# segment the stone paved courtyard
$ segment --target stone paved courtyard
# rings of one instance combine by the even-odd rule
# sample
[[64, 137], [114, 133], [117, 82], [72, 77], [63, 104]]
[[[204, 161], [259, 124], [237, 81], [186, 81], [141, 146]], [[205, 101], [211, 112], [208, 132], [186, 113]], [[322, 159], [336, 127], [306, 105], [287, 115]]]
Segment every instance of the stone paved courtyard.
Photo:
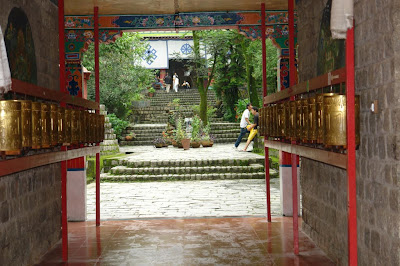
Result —
[[[266, 216], [266, 206], [265, 179], [240, 179], [238, 180], [214, 180], [192, 181], [146, 182], [118, 183], [101, 183], [101, 219], [163, 218], [182, 217], [215, 217], [238, 216]], [[129, 160], [145, 160], [151, 158], [155, 160], [198, 160], [206, 158], [211, 159], [262, 158], [262, 156], [249, 152], [239, 152], [232, 149], [232, 145], [220, 144], [209, 148], [191, 149], [186, 151], [172, 147], [168, 148], [158, 149], [149, 146], [121, 147], [121, 151], [130, 153]], [[280, 215], [280, 202], [279, 179], [275, 178], [271, 180], [271, 209], [273, 215]], [[95, 184], [93, 183], [87, 186], [87, 220], [95, 220]]]

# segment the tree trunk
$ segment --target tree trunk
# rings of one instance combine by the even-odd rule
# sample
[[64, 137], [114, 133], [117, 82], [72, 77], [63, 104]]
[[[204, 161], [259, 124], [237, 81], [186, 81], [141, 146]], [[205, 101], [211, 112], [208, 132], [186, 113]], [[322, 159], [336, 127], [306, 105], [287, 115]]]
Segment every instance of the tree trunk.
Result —
[[204, 126], [208, 124], [207, 109], [207, 89], [205, 88], [202, 89], [204, 90], [199, 90], [200, 96], [200, 118], [203, 122], [203, 124]]

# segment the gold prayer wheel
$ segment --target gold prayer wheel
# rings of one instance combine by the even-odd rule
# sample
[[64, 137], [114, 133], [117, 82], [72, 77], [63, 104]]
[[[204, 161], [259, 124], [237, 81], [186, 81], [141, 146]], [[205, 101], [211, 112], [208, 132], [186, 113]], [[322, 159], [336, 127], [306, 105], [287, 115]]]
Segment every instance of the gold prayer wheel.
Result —
[[86, 129], [85, 124], [86, 126], [85, 115], [85, 110], [81, 110], [79, 111], [80, 113], [79, 117], [80, 125], [80, 129], [79, 142], [81, 143], [85, 143], [86, 135]]
[[296, 139], [301, 139], [303, 127], [302, 122], [302, 100], [300, 99], [295, 101], [296, 105], [296, 128], [295, 132]]
[[71, 125], [72, 109], [66, 109], [65, 112], [65, 138], [64, 143], [68, 143], [68, 144], [72, 142], [72, 129]]
[[308, 111], [309, 105], [309, 99], [302, 99], [301, 102], [302, 107], [301, 120], [302, 127], [301, 138], [304, 142], [305, 141], [309, 140], [309, 126], [308, 121], [309, 109]]
[[31, 120], [32, 129], [31, 134], [32, 132], [32, 146], [31, 144], [32, 149], [40, 149], [42, 144], [41, 137], [42, 139], [42, 129], [41, 108], [41, 103], [36, 102], [32, 102], [32, 118], [31, 116], [32, 122]]
[[278, 137], [282, 137], [284, 136], [283, 131], [284, 133], [284, 105], [283, 103], [279, 103], [278, 105], [277, 103], [277, 135]]
[[0, 151], [4, 151], [8, 154], [12, 155], [19, 154], [22, 147], [22, 141], [21, 118], [21, 102], [17, 101], [12, 101], [1, 100], [0, 103]]
[[51, 104], [50, 107], [51, 124], [51, 128], [50, 141], [52, 146], [56, 146], [59, 142], [58, 122], [58, 105], [56, 104]]
[[308, 106], [309, 104], [308, 111], [308, 118], [307, 116], [308, 124], [308, 140], [312, 141], [316, 141], [317, 139], [317, 114], [316, 99], [317, 97], [316, 96], [308, 99]]
[[277, 105], [273, 105], [272, 108], [272, 132], [271, 136], [274, 137], [278, 136], [277, 135], [278, 130], [277, 115]]
[[15, 100], [21, 103], [21, 127], [22, 143], [22, 147], [25, 148], [29, 147], [29, 149], [32, 145], [32, 102], [28, 100]]
[[271, 108], [272, 107], [268, 106], [266, 108], [266, 136], [270, 136], [271, 134]]
[[323, 106], [324, 102], [323, 101], [324, 97], [336, 95], [333, 93], [324, 93], [322, 94], [318, 94], [316, 97], [317, 118], [317, 143], [323, 143], [324, 135], [324, 125], [325, 127], [324, 120], [324, 113], [323, 115], [324, 110]]
[[66, 143], [66, 118], [65, 120], [66, 112], [66, 108], [64, 107], [58, 107], [58, 142], [62, 144], [65, 143]]
[[284, 103], [285, 113], [284, 112], [285, 118], [285, 122], [284, 137], [288, 139], [290, 138], [290, 103], [289, 101]]
[[80, 140], [80, 110], [71, 109], [71, 143], [74, 144], [78, 144]]
[[42, 143], [41, 147], [44, 148], [49, 148], [51, 145], [51, 117], [50, 104], [45, 103], [41, 103], [41, 127], [42, 125], [41, 135], [42, 139], [41, 140]]
[[91, 143], [95, 143], [96, 138], [95, 134], [96, 130], [95, 129], [96, 123], [95, 119], [96, 115], [95, 113], [90, 113], [90, 141]]
[[104, 125], [105, 121], [105, 117], [104, 115], [100, 115], [100, 141], [101, 143], [104, 139], [105, 131]]
[[323, 97], [323, 101], [324, 129], [324, 139], [323, 144], [330, 146], [347, 146], [346, 123], [346, 95], [335, 95], [333, 96], [327, 96]]
[[289, 136], [292, 140], [296, 139], [296, 124], [297, 126], [296, 119], [297, 115], [296, 114], [297, 109], [296, 108], [296, 103], [295, 101], [291, 101], [289, 102], [290, 106], [289, 123]]
[[85, 116], [85, 129], [86, 133], [85, 134], [86, 136], [85, 143], [89, 143], [91, 142], [90, 139], [90, 126], [91, 128], [90, 121], [90, 113], [87, 111], [86, 110], [84, 114]]

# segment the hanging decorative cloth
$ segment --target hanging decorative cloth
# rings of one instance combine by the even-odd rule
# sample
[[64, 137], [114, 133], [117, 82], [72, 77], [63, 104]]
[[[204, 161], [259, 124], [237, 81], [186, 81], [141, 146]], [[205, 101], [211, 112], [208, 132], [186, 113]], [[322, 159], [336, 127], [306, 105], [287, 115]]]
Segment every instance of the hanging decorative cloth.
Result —
[[346, 37], [347, 30], [353, 27], [353, 0], [332, 0], [331, 19], [331, 31], [333, 39], [345, 39]]
[[8, 61], [6, 49], [2, 31], [0, 25], [0, 93], [6, 93], [11, 90], [11, 75], [9, 66]]

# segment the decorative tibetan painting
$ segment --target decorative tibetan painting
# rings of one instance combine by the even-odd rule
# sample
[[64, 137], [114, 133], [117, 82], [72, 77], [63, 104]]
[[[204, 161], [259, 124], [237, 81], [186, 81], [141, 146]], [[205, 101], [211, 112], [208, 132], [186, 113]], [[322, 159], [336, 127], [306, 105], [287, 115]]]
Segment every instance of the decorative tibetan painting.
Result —
[[318, 76], [337, 69], [341, 68], [345, 66], [345, 49], [344, 40], [332, 39], [330, 28], [331, 11], [332, 1], [333, 0], [329, 0], [324, 10], [322, 17], [318, 47], [317, 70], [317, 74]]
[[8, 19], [8, 24], [5, 33], [5, 42], [12, 78], [34, 84], [37, 84], [37, 71], [35, 51], [31, 28], [26, 14], [20, 8], [13, 8]]

